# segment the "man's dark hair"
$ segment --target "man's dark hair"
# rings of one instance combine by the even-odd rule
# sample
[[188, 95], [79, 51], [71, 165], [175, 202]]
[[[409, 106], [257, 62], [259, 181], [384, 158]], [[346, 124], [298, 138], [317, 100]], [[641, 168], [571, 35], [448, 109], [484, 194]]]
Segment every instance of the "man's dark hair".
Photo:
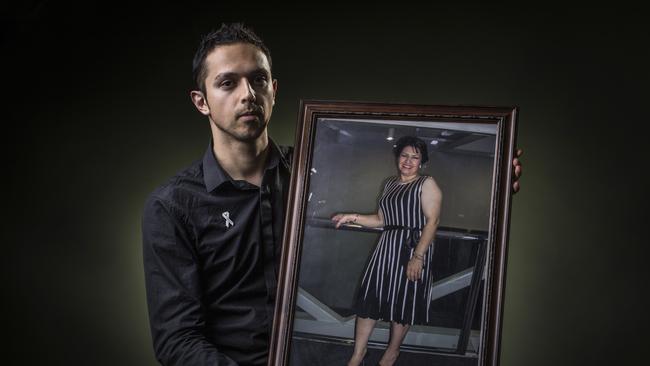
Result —
[[416, 137], [412, 136], [403, 136], [397, 140], [393, 150], [394, 155], [397, 160], [405, 147], [409, 146], [413, 147], [416, 151], [420, 153], [421, 157], [421, 162], [422, 164], [426, 163], [429, 159], [428, 154], [427, 144], [422, 140]]
[[225, 24], [224, 22], [218, 30], [214, 30], [203, 37], [195, 54], [193, 61], [193, 77], [198, 88], [205, 94], [205, 80], [207, 72], [205, 65], [205, 61], [209, 53], [216, 47], [223, 45], [227, 45], [239, 43], [247, 43], [257, 47], [264, 53], [269, 63], [270, 68], [272, 64], [270, 52], [260, 37], [255, 34], [252, 30], [241, 23], [237, 23]]

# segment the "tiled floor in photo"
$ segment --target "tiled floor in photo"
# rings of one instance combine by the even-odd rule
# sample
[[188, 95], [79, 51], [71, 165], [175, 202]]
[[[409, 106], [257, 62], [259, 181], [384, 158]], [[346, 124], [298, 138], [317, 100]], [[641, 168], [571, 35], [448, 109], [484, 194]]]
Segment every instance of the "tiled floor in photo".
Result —
[[[293, 339], [291, 350], [291, 359], [290, 366], [345, 366], [352, 353], [352, 346], [343, 344], [334, 343], [301, 339]], [[477, 359], [452, 355], [435, 355], [410, 352], [402, 350], [395, 366], [402, 366], [477, 366]], [[373, 348], [369, 347], [365, 362], [365, 366], [376, 366], [384, 350], [383, 349]]]

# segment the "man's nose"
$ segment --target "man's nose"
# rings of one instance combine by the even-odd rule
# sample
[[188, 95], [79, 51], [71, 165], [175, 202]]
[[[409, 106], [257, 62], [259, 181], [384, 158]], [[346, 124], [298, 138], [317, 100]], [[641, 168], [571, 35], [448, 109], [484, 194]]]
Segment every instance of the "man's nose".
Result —
[[242, 89], [242, 102], [254, 102], [256, 99], [255, 91], [253, 87], [250, 82], [246, 79], [245, 78], [241, 84], [240, 82], [240, 85]]

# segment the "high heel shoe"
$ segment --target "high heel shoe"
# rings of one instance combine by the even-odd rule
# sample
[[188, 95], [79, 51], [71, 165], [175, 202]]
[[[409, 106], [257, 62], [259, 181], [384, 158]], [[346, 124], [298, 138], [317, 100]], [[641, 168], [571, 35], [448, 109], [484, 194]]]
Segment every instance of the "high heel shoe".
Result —
[[366, 366], [368, 357], [368, 352], [366, 352], [363, 357], [360, 363], [359, 362], [359, 366]]
[[[397, 356], [393, 364], [394, 365], [398, 364], [397, 363], [397, 359], [398, 360], [401, 353], [400, 351], [397, 355]], [[374, 366], [381, 366], [379, 362], [381, 361], [381, 358], [379, 361], [378, 360]]]

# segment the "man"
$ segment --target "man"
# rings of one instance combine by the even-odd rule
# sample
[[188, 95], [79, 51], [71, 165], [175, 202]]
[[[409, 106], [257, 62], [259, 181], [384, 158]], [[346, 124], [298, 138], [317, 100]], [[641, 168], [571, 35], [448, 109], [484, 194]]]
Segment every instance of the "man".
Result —
[[[267, 130], [277, 91], [277, 81], [272, 78], [270, 51], [253, 32], [239, 24], [231, 24], [207, 35], [202, 41], [194, 59], [194, 74], [198, 89], [191, 92], [191, 98], [198, 111], [207, 117], [210, 122], [212, 141], [203, 158], [178, 174], [151, 194], [146, 203], [143, 216], [143, 253], [150, 322], [156, 358], [164, 365], [266, 365], [276, 292], [284, 215], [289, 181], [289, 150], [280, 148], [268, 137]], [[520, 167], [517, 161], [515, 169], [518, 175]]]
[[270, 53], [260, 39], [248, 29], [238, 24], [223, 26], [203, 39], [194, 59], [194, 73], [198, 89], [190, 93], [192, 101], [200, 113], [209, 117], [212, 141], [203, 158], [154, 191], [147, 200], [143, 217], [143, 252], [150, 321], [156, 357], [164, 365], [266, 365], [277, 283], [277, 272], [289, 175], [290, 171], [285, 149], [281, 149], [268, 138], [267, 128], [275, 100], [277, 81], [272, 78]]

